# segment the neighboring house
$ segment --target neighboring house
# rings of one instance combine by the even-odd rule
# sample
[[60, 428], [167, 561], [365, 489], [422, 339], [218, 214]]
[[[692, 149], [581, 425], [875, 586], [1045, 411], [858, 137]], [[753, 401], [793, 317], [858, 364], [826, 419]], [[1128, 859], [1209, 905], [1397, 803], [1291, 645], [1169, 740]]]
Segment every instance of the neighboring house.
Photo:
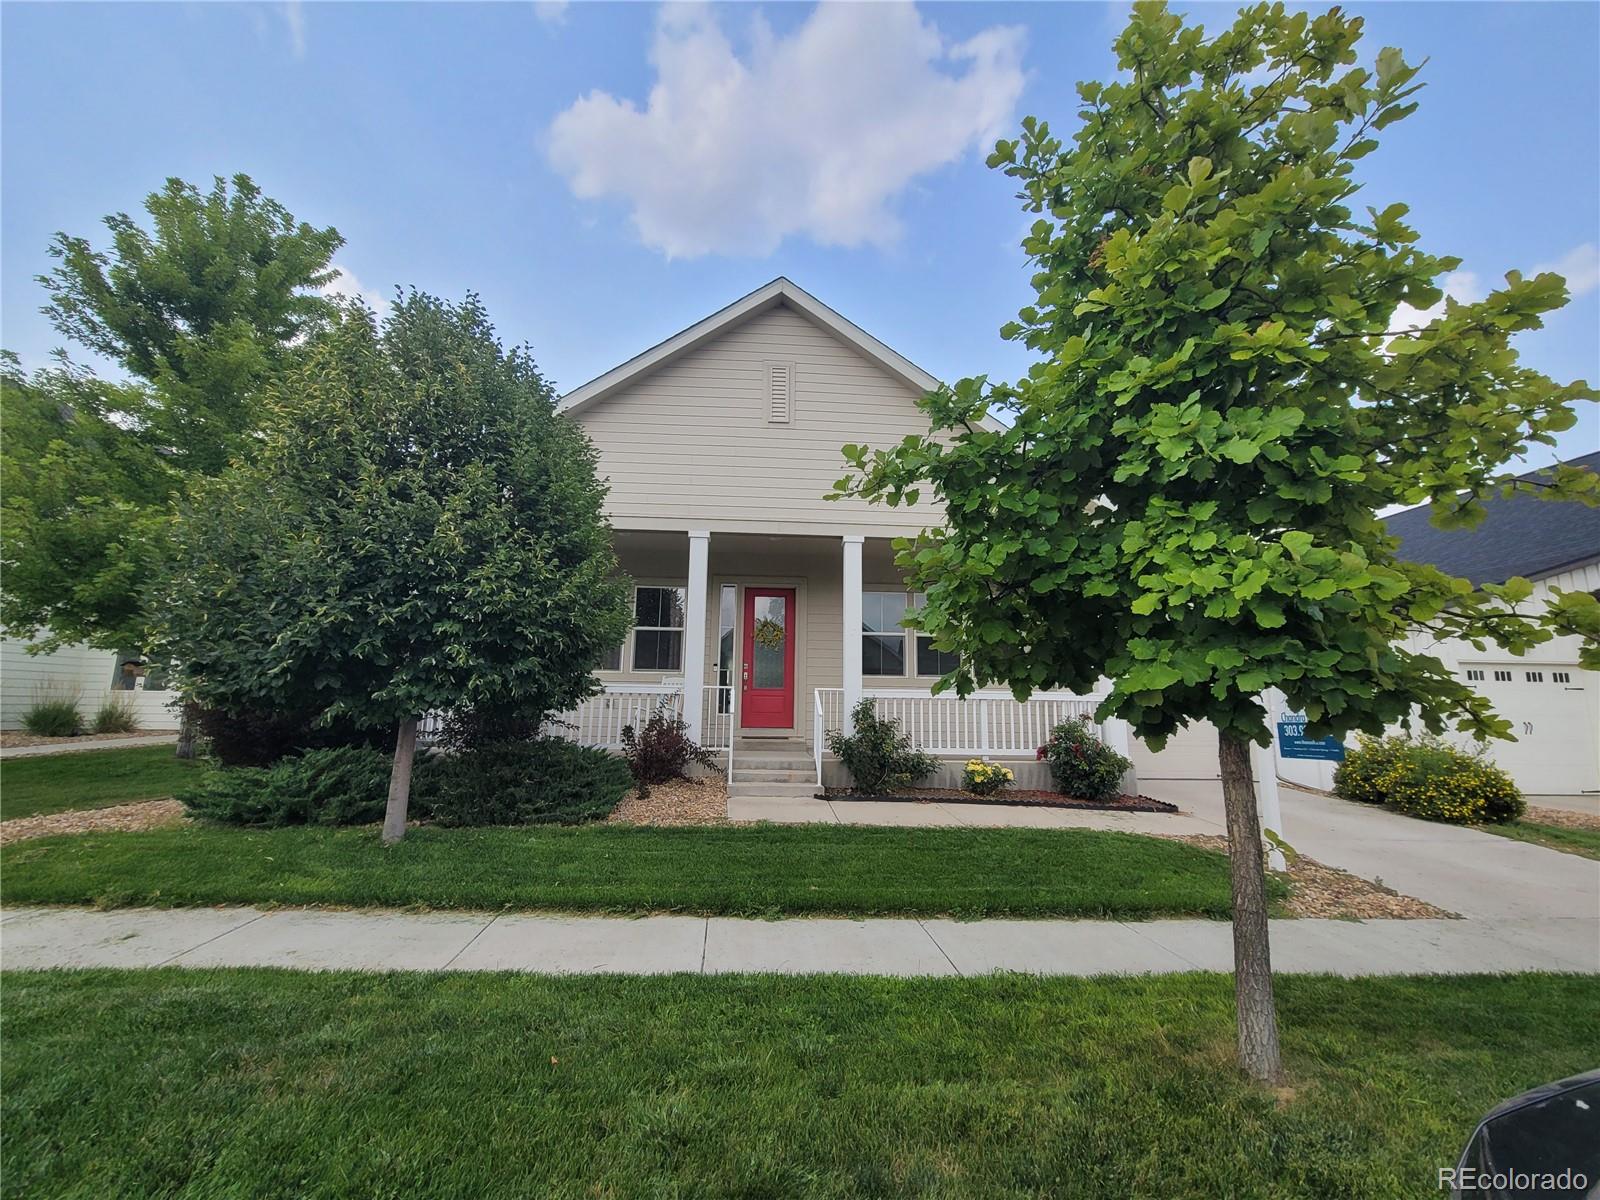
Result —
[[[846, 469], [840, 450], [846, 442], [886, 447], [928, 427], [917, 400], [938, 384], [933, 377], [782, 277], [566, 395], [559, 408], [585, 428], [597, 449], [621, 566], [634, 578], [635, 627], [599, 673], [608, 692], [569, 716], [584, 740], [613, 743], [623, 722], [635, 722], [666, 694], [681, 693], [682, 713], [698, 740], [721, 751], [736, 743], [735, 760], [810, 765], [837, 779], [821, 745], [864, 694], [901, 721], [921, 746], [952, 761], [938, 782], [953, 783], [961, 761], [978, 754], [1010, 759], [1043, 781], [1033, 751], [1067, 715], [1092, 712], [1097, 700], [1053, 692], [1020, 704], [998, 689], [966, 700], [929, 693], [952, 660], [900, 623], [918, 603], [893, 560], [892, 541], [938, 521], [941, 510], [927, 498], [911, 509], [823, 499]], [[1126, 748], [1126, 725], [1110, 722], [1107, 739]], [[806, 789], [793, 778], [761, 781]]]
[[116, 652], [96, 650], [82, 643], [70, 645], [48, 654], [28, 654], [29, 641], [5, 637], [0, 639], [0, 729], [21, 729], [23, 713], [37, 700], [44, 698], [72, 697], [87, 721], [92, 720], [98, 708], [114, 692], [130, 701], [142, 728], [152, 730], [174, 729], [178, 722], [169, 705], [176, 695], [167, 690], [161, 671], [143, 671], [137, 660]]
[[[1419, 633], [1411, 646], [1435, 655], [1491, 700], [1497, 712], [1512, 722], [1517, 741], [1488, 742], [1487, 752], [1529, 794], [1571, 794], [1600, 791], [1600, 673], [1578, 667], [1578, 637], [1556, 638], [1515, 657], [1489, 643], [1483, 651], [1458, 640], [1437, 641]], [[1400, 540], [1400, 556], [1485, 585], [1520, 576], [1533, 582], [1532, 605], [1544, 601], [1551, 588], [1600, 594], [1600, 508], [1543, 501], [1530, 494], [1484, 500], [1487, 516], [1474, 528], [1445, 531], [1432, 526], [1426, 506], [1387, 517], [1389, 532]], [[1600, 472], [1600, 452], [1572, 459], [1571, 464]], [[1538, 479], [1537, 470], [1523, 478]]]

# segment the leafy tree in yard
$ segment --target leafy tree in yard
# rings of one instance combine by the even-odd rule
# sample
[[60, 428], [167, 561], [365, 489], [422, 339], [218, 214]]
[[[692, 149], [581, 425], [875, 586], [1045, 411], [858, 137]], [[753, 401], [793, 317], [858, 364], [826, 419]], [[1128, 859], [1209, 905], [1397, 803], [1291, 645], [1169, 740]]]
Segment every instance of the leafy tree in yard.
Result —
[[0, 373], [5, 489], [0, 551], [6, 573], [0, 621], [17, 636], [48, 631], [39, 651], [81, 640], [105, 649], [146, 649], [149, 632], [142, 583], [165, 554], [172, 511], [194, 478], [218, 473], [232, 455], [245, 451], [259, 424], [262, 390], [327, 322], [334, 307], [314, 290], [333, 278], [328, 264], [343, 240], [336, 231], [300, 223], [242, 174], [230, 183], [218, 178], [208, 195], [176, 178], [146, 199], [150, 230], [122, 212], [107, 218], [112, 249], [96, 250], [86, 238], [58, 234], [49, 251], [60, 264], [40, 280], [51, 296], [44, 310], [61, 334], [124, 368], [133, 381], [114, 385], [68, 363], [27, 376], [12, 358]]
[[394, 842], [404, 833], [416, 729], [421, 714], [448, 708], [534, 721], [570, 706], [594, 691], [593, 666], [623, 636], [628, 616], [590, 445], [579, 427], [555, 413], [555, 395], [524, 349], [504, 352], [476, 298], [456, 306], [415, 292], [398, 305], [380, 332], [365, 310], [348, 310], [270, 396], [265, 433], [257, 453], [197, 487], [180, 520], [170, 574], [158, 609], [168, 648], [197, 700], [224, 711], [307, 711], [323, 723], [347, 717], [365, 728], [395, 727], [396, 749], [384, 838]]
[[142, 388], [108, 383], [68, 364], [27, 375], [12, 354], [0, 360], [0, 478], [0, 527], [3, 531], [4, 589], [0, 602], [6, 628], [14, 633], [47, 628], [50, 634], [40, 649], [50, 649], [70, 641], [88, 640], [103, 648], [141, 647], [148, 638], [142, 592], [147, 568], [159, 555], [170, 521], [170, 502], [183, 483], [169, 462], [118, 417], [144, 401]]
[[163, 449], [178, 470], [208, 475], [218, 473], [258, 427], [260, 391], [331, 318], [331, 304], [313, 291], [334, 279], [330, 259], [344, 241], [334, 228], [317, 229], [296, 220], [281, 204], [266, 197], [247, 175], [235, 175], [231, 184], [218, 177], [207, 195], [176, 177], [145, 201], [153, 233], [122, 212], [105, 219], [112, 236], [112, 252], [97, 251], [86, 239], [58, 233], [50, 251], [60, 264], [38, 280], [52, 296], [44, 311], [63, 335], [112, 360], [153, 389], [146, 405], [130, 412], [147, 440]]
[[[1321, 735], [1382, 728], [1419, 712], [1423, 724], [1504, 736], [1509, 726], [1434, 657], [1406, 649], [1408, 631], [1492, 641], [1514, 653], [1563, 630], [1600, 633], [1600, 607], [1588, 595], [1559, 595], [1554, 613], [1522, 613], [1526, 581], [1482, 588], [1397, 558], [1378, 511], [1429, 501], [1441, 526], [1468, 526], [1482, 517], [1482, 496], [1531, 486], [1503, 469], [1509, 460], [1573, 424], [1573, 404], [1596, 397], [1584, 382], [1561, 386], [1519, 364], [1510, 340], [1567, 299], [1561, 277], [1516, 275], [1478, 304], [1452, 302], [1423, 326], [1400, 316], [1440, 301], [1439, 278], [1458, 261], [1422, 252], [1399, 204], [1357, 208], [1356, 162], [1376, 148], [1378, 132], [1413, 112], [1417, 70], [1392, 48], [1356, 66], [1362, 22], [1335, 9], [1318, 16], [1253, 6], [1215, 36], [1146, 1], [1117, 40], [1118, 82], [1080, 84], [1081, 126], [1068, 145], [1031, 116], [989, 159], [1020, 183], [1023, 205], [1038, 216], [1023, 245], [1036, 264], [1036, 302], [1002, 333], [1038, 352], [1040, 361], [1012, 387], [969, 378], [924, 400], [935, 433], [886, 451], [844, 448], [853, 469], [838, 490], [896, 505], [928, 486], [946, 505], [944, 525], [901, 551], [925, 603], [917, 622], [962, 661], [941, 687], [1005, 681], [1019, 694], [1055, 685], [1087, 692], [1103, 674], [1115, 681], [1100, 714], [1121, 716], [1155, 744], [1194, 719], [1216, 724], [1232, 856], [1240, 1063], [1257, 1079], [1279, 1075], [1258, 822], [1248, 745], [1269, 743], [1260, 693], [1278, 687]], [[1561, 468], [1536, 485], [1550, 498], [1600, 499], [1593, 474]], [[994, 431], [979, 423], [989, 404], [1011, 411], [1013, 424]]]

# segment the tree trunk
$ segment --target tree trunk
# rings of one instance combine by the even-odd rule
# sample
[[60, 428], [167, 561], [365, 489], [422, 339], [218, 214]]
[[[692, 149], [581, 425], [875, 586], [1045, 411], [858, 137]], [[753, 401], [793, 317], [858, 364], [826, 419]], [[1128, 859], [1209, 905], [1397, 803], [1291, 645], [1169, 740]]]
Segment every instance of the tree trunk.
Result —
[[418, 721], [414, 718], [401, 721], [397, 728], [397, 735], [382, 838], [384, 845], [393, 845], [405, 835], [409, 800], [409, 794]]
[[1218, 741], [1231, 870], [1238, 1059], [1244, 1072], [1259, 1082], [1272, 1083], [1282, 1078], [1270, 959], [1262, 840], [1251, 770], [1249, 742], [1224, 731]]
[[193, 760], [196, 756], [195, 742], [196, 738], [196, 723], [194, 715], [195, 706], [193, 702], [186, 699], [180, 705], [180, 723], [175, 754], [179, 760]]

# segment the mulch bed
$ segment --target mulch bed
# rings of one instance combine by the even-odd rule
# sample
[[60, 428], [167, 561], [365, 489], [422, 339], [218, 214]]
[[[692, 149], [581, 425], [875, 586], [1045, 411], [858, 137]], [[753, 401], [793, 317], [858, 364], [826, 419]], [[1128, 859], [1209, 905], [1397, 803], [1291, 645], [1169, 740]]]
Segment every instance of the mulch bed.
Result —
[[694, 780], [681, 779], [651, 786], [648, 797], [641, 799], [636, 790], [630, 790], [607, 819], [607, 823], [658, 826], [707, 825], [727, 823], [727, 793], [724, 779], [713, 776]]
[[880, 794], [861, 794], [842, 789], [829, 788], [819, 797], [832, 801], [955, 803], [985, 805], [1052, 808], [1120, 812], [1176, 813], [1180, 811], [1175, 805], [1145, 796], [1121, 795], [1108, 800], [1082, 800], [1038, 789], [1011, 789], [995, 796], [980, 796], [957, 789], [924, 788]]
[[185, 811], [181, 803], [172, 799], [158, 799], [93, 809], [65, 811], [0, 821], [0, 845], [7, 845], [19, 841], [59, 834], [118, 831], [137, 831], [175, 824], [185, 819]]

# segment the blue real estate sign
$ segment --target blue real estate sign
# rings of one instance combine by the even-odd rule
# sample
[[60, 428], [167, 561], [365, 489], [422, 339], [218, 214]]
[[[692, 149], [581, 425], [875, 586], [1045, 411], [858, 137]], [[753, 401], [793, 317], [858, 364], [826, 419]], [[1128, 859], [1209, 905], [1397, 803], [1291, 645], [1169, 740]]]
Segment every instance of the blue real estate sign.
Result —
[[1345, 747], [1337, 737], [1310, 738], [1305, 735], [1307, 719], [1304, 713], [1286, 712], [1281, 714], [1277, 726], [1280, 755], [1285, 758], [1331, 761], [1343, 761], [1345, 757]]

